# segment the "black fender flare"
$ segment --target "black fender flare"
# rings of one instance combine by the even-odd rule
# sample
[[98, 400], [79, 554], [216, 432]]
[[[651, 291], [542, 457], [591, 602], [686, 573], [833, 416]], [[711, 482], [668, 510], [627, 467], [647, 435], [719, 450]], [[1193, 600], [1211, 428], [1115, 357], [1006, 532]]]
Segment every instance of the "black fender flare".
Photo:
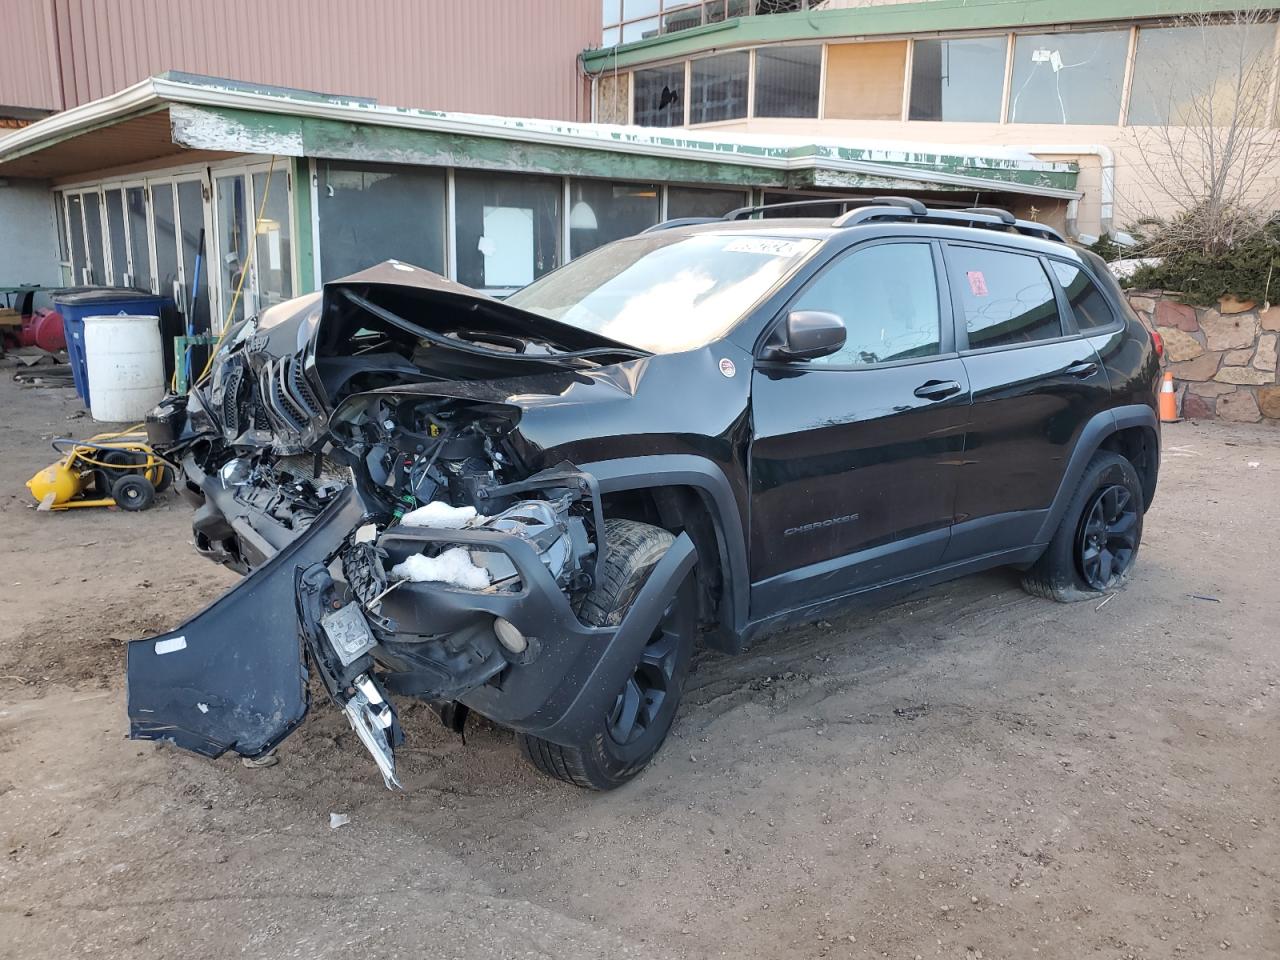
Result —
[[727, 476], [714, 461], [692, 454], [658, 454], [576, 464], [578, 468], [596, 479], [602, 494], [670, 486], [690, 486], [700, 493], [710, 513], [716, 535], [726, 597], [723, 609], [728, 612], [728, 622], [721, 622], [723, 627], [739, 638], [747, 620], [750, 585], [743, 517]]
[[1084, 426], [1070, 456], [1061, 482], [1035, 540], [1037, 544], [1049, 543], [1088, 464], [1108, 437], [1122, 430], [1140, 426], [1150, 431], [1154, 440], [1153, 449], [1159, 454], [1159, 421], [1153, 408], [1145, 404], [1130, 404], [1102, 411], [1092, 417]]

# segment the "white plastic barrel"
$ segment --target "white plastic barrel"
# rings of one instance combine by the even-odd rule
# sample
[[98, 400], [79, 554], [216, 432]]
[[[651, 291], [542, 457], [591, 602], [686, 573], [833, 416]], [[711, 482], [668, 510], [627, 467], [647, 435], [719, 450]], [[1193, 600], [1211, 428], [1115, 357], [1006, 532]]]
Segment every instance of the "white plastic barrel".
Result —
[[93, 420], [111, 422], [134, 422], [143, 420], [148, 412], [162, 399], [165, 391], [162, 346], [158, 316], [89, 316], [84, 320], [84, 343], [91, 412]]

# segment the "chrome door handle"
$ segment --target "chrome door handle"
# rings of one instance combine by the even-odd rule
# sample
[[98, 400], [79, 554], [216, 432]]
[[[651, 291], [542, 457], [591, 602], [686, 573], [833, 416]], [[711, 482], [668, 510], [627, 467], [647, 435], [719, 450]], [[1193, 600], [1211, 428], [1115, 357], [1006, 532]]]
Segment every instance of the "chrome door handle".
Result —
[[957, 381], [945, 381], [931, 380], [914, 389], [914, 393], [916, 397], [932, 401], [941, 400], [960, 392], [963, 388]]
[[1068, 365], [1063, 372], [1068, 375], [1083, 379], [1093, 375], [1099, 370], [1097, 363], [1089, 360], [1081, 360]]

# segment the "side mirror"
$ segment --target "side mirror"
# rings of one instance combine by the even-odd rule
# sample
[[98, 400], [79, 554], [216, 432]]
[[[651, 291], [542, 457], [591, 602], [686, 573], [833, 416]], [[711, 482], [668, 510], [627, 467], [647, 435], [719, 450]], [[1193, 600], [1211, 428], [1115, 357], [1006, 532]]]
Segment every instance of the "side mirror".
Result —
[[833, 313], [824, 311], [799, 310], [790, 312], [783, 323], [775, 330], [765, 348], [762, 358], [772, 360], [806, 360], [826, 356], [836, 352], [844, 346], [847, 336], [845, 324], [841, 317]]

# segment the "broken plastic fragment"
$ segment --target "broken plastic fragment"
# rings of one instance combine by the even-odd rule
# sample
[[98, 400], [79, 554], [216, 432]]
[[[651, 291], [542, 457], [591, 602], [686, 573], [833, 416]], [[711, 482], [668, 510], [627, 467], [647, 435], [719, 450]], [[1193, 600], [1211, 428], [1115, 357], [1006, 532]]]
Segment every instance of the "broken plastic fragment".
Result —
[[455, 507], [442, 501], [434, 501], [405, 514], [399, 522], [405, 526], [415, 526], [448, 529], [460, 529], [476, 518], [478, 512], [474, 506]]
[[336, 829], [350, 822], [349, 816], [345, 814], [331, 812], [329, 825], [331, 829]]
[[490, 577], [488, 571], [474, 563], [468, 551], [459, 547], [453, 547], [436, 557], [414, 554], [392, 567], [390, 573], [392, 577], [418, 582], [439, 582], [451, 584], [468, 589], [482, 589], [490, 585]]
[[343, 704], [343, 709], [354, 731], [373, 757], [388, 789], [402, 786], [395, 775], [395, 764], [392, 741], [398, 730], [394, 711], [375, 682], [366, 674], [362, 674], [353, 681], [354, 695]]

